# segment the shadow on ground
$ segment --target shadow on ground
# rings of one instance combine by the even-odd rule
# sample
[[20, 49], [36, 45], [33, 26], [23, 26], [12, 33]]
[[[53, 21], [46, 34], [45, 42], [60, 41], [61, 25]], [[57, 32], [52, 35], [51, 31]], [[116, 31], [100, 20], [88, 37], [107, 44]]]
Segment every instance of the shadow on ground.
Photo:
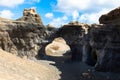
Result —
[[60, 71], [62, 72], [60, 76], [61, 76], [61, 79], [59, 80], [120, 80], [120, 76], [119, 76], [120, 74], [116, 73], [106, 72], [99, 72], [95, 71], [93, 67], [91, 66], [89, 66], [79, 61], [72, 61], [70, 60], [70, 56], [58, 57], [49, 57], [51, 56], [47, 57], [47, 60], [52, 61], [53, 61], [56, 63], [51, 65], [53, 65], [56, 66], [59, 70]]

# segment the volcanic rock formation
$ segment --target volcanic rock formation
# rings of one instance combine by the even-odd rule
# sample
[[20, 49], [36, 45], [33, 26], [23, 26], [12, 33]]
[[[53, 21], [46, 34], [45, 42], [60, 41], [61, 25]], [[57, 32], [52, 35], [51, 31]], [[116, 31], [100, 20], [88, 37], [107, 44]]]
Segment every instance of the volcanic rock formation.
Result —
[[[15, 52], [18, 56], [23, 57], [21, 56], [26, 56], [30, 58], [31, 57], [35, 57], [37, 54], [42, 45], [41, 46], [42, 41], [44, 41], [46, 34], [44, 26], [42, 23], [42, 22], [39, 16], [35, 16], [38, 15], [35, 11], [34, 9], [27, 9], [27, 10], [25, 9], [23, 13], [24, 13], [23, 17], [19, 19], [16, 20], [18, 21], [3, 19], [2, 17], [0, 20], [1, 24], [0, 22], [0, 41], [1, 45], [0, 47], [4, 50], [11, 52], [15, 54]], [[26, 18], [28, 19], [25, 19]]]
[[101, 22], [99, 23], [103, 23], [100, 25], [96, 24], [92, 25], [89, 33], [90, 37], [90, 44], [94, 50], [97, 56], [97, 61], [95, 67], [96, 70], [103, 71], [111, 71], [120, 72], [120, 7], [118, 8], [117, 8], [111, 11], [107, 14], [106, 15], [102, 15], [99, 20]]
[[114, 24], [114, 25], [105, 24], [103, 25], [92, 25], [90, 32], [90, 44], [94, 50], [97, 56], [97, 62], [95, 66], [96, 70], [103, 71], [115, 71], [120, 72], [120, 35], [119, 37], [120, 33], [120, 25], [118, 25]]
[[[47, 25], [47, 27], [45, 28], [42, 22], [40, 17], [36, 12], [34, 9], [25, 9], [23, 13], [23, 17], [16, 20], [10, 20], [2, 18], [0, 18], [0, 48], [4, 50], [15, 54], [21, 57], [26, 56], [29, 58], [34, 57], [37, 55], [39, 58], [42, 54], [43, 58], [45, 55], [45, 51], [46, 45], [54, 40], [55, 38], [62, 37], [64, 42], [66, 41], [65, 45], [69, 45], [71, 50], [70, 54], [72, 60], [77, 60], [81, 61], [81, 60], [86, 63], [91, 65], [95, 65], [95, 69], [101, 71], [115, 71], [120, 72], [120, 25], [120, 8], [116, 8], [116, 9], [111, 11], [107, 14], [106, 15], [102, 15], [99, 20], [101, 24], [94, 24], [90, 25], [77, 22], [78, 21], [72, 22], [71, 22], [57, 29], [58, 28], [51, 27], [51, 25]], [[58, 44], [57, 43], [57, 47], [55, 43], [54, 47], [51, 48], [57, 50], [60, 48]], [[52, 53], [48, 53], [50, 51], [46, 52], [47, 54], [51, 54]], [[62, 43], [60, 42], [60, 44], [64, 44]], [[62, 52], [57, 51], [60, 53]]]
[[40, 16], [36, 11], [34, 8], [29, 8], [31, 9], [24, 9], [23, 13], [23, 17], [22, 17], [16, 20], [19, 21], [25, 21], [31, 23], [37, 23], [41, 25], [42, 27], [43, 24]]
[[80, 23], [76, 21], [74, 22], [75, 21], [71, 22], [70, 23], [65, 25], [57, 30], [55, 34], [56, 37], [63, 37], [61, 38], [65, 39], [66, 43], [70, 46], [71, 50], [71, 56], [72, 54], [71, 59], [74, 60], [82, 60], [83, 47], [84, 41], [83, 40], [84, 34], [88, 33], [87, 32], [88, 27], [89, 29], [89, 25], [81, 23]]

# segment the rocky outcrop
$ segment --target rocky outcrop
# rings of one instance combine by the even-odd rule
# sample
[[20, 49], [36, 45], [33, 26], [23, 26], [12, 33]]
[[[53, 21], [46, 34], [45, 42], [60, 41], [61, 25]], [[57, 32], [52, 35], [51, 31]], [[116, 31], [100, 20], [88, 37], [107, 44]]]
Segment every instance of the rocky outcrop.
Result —
[[73, 22], [66, 25], [65, 25], [59, 29], [58, 30], [56, 33], [57, 38], [58, 37], [61, 37], [65, 39], [68, 45], [70, 46], [71, 50], [71, 59], [74, 60], [79, 59], [88, 64], [91, 65], [95, 66], [95, 69], [99, 71], [105, 71], [116, 72], [120, 72], [120, 43], [120, 36], [119, 38], [120, 32], [120, 25], [116, 24], [94, 24], [90, 26], [91, 25], [76, 23], [74, 24]]
[[50, 42], [55, 38], [56, 32], [56, 31], [59, 29], [50, 24], [49, 23], [46, 27], [46, 34], [47, 32], [46, 40], [49, 40]]
[[71, 59], [74, 60], [82, 60], [83, 46], [84, 42], [83, 41], [84, 34], [88, 33], [87, 32], [87, 28], [88, 30], [89, 25], [77, 22], [77, 21], [73, 22], [69, 22], [71, 23], [65, 25], [57, 30], [56, 34], [55, 32], [56, 37], [63, 37], [61, 38], [65, 39], [66, 43], [70, 46], [71, 50]]
[[8, 32], [4, 30], [5, 29], [0, 27], [0, 48], [1, 48], [6, 51], [10, 52], [14, 54], [17, 54], [18, 53], [17, 50], [16, 46], [15, 46], [11, 40]]
[[120, 35], [119, 37], [120, 33], [120, 8], [117, 8], [111, 11], [107, 14], [106, 15], [102, 15], [99, 20], [101, 22], [99, 23], [103, 23], [101, 25], [95, 24], [91, 26], [90, 33], [90, 43], [93, 49], [94, 49], [97, 56], [97, 61], [95, 67], [96, 70], [103, 71], [111, 71], [120, 72]]
[[34, 24], [29, 23], [31, 24], [27, 23], [23, 24], [19, 23], [21, 24], [17, 24], [16, 28], [15, 28], [10, 31], [8, 31], [12, 41], [14, 43], [18, 50], [18, 55], [22, 57], [22, 56], [33, 57], [37, 55], [38, 54], [38, 50], [40, 49], [42, 45], [41, 44], [44, 39], [44, 38], [46, 34], [44, 28], [37, 24], [38, 25]]
[[53, 43], [48, 44], [45, 49], [46, 54], [49, 56], [63, 56], [63, 54], [64, 54], [69, 51], [70, 51], [70, 47], [67, 45], [65, 40], [61, 37], [57, 38], [56, 38], [51, 42]]
[[[41, 46], [42, 41], [44, 41], [46, 34], [44, 26], [42, 23], [42, 22], [39, 16], [35, 16], [38, 15], [35, 11], [34, 9], [27, 9], [29, 10], [24, 10], [24, 14], [22, 18], [18, 19], [17, 21], [4, 19], [2, 18], [0, 21], [1, 22], [0, 25], [0, 36], [1, 34], [0, 39], [1, 47], [2, 49], [10, 52], [15, 53], [19, 56], [22, 57], [22, 56], [26, 56], [30, 58], [31, 57], [35, 57], [38, 53], [38, 52], [42, 45]], [[36, 18], [38, 18], [39, 21], [38, 22]], [[29, 19], [24, 19], [26, 17]], [[28, 21], [31, 20], [30, 22]]]
[[[95, 65], [95, 69], [101, 71], [115, 71], [120, 72], [120, 36], [119, 38], [120, 32], [120, 8], [113, 10], [106, 15], [102, 15], [99, 20], [101, 24], [95, 24], [91, 25], [80, 23], [76, 21], [71, 22], [57, 29], [49, 25], [47, 25], [46, 29], [42, 23], [40, 16], [38, 15], [34, 9], [25, 9], [23, 13], [23, 17], [16, 20], [11, 20], [0, 18], [0, 46], [2, 49], [15, 54], [21, 57], [26, 56], [29, 58], [34, 57], [37, 55], [38, 57], [43, 56], [41, 57], [46, 57], [45, 53], [49, 56], [59, 56], [67, 51], [71, 48], [70, 57], [73, 60], [81, 60], [86, 63], [91, 65]], [[61, 37], [63, 38], [59, 38], [57, 37]], [[51, 42], [51, 44], [47, 44]], [[54, 38], [58, 38], [58, 39], [56, 39]], [[67, 47], [64, 46], [66, 45]]]
[[115, 9], [106, 14], [102, 15], [99, 19], [100, 24], [119, 24], [120, 26], [120, 7], [119, 7]]
[[37, 23], [41, 25], [42, 27], [43, 25], [41, 18], [39, 14], [37, 14], [36, 10], [33, 8], [29, 8], [31, 9], [24, 9], [23, 13], [23, 17], [22, 17], [16, 20], [19, 21], [25, 21], [31, 23]]
[[95, 52], [97, 56], [97, 61], [95, 67], [96, 70], [103, 71], [115, 71], [120, 72], [120, 36], [119, 38], [120, 32], [120, 25], [93, 25], [90, 31], [90, 44], [95, 51]]
[[97, 61], [95, 67], [96, 70], [101, 71], [107, 71], [120, 72], [120, 35], [119, 37], [120, 33], [120, 8], [117, 8], [111, 11], [107, 14], [106, 15], [102, 15], [99, 20], [102, 25], [95, 24], [91, 26], [90, 33], [89, 32], [90, 36], [90, 44], [95, 51], [95, 52], [97, 56]]
[[[57, 30], [57, 32], [55, 33], [57, 37], [61, 37], [64, 38], [67, 43], [68, 44], [71, 45], [73, 42], [77, 42], [78, 44], [82, 44], [82, 38], [83, 38], [83, 36], [86, 30], [85, 29], [87, 29], [89, 27], [89, 25], [77, 22], [76, 20], [75, 22], [70, 22], [69, 24], [67, 24]], [[86, 28], [84, 29], [84, 28]]]

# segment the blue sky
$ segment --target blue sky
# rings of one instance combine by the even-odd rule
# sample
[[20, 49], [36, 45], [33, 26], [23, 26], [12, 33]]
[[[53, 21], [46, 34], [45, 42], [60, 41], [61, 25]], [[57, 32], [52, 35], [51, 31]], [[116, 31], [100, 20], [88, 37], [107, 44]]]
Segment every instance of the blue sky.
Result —
[[91, 24], [92, 23], [98, 23], [98, 20], [101, 15], [106, 13], [115, 8], [119, 7], [120, 5], [120, 0], [0, 0], [0, 16], [5, 18], [16, 19], [22, 17], [23, 12], [24, 8], [32, 8], [32, 7], [36, 9], [38, 14], [40, 14], [41, 17], [44, 25], [51, 24], [57, 27], [59, 27], [59, 26], [67, 23], [71, 21], [79, 21], [79, 22]]

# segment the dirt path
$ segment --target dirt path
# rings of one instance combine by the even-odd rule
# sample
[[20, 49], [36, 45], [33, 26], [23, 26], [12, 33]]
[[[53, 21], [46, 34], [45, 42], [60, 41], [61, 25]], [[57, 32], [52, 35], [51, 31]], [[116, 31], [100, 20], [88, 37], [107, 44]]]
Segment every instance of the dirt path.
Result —
[[93, 67], [87, 65], [81, 62], [77, 62], [67, 61], [63, 58], [62, 57], [60, 58], [55, 58], [51, 57], [50, 60], [54, 61], [57, 63], [53, 65], [56, 66], [59, 70], [59, 72], [60, 70], [62, 74], [61, 75], [60, 74], [61, 78], [60, 80], [120, 80], [120, 74], [107, 72], [99, 72], [95, 71]]

